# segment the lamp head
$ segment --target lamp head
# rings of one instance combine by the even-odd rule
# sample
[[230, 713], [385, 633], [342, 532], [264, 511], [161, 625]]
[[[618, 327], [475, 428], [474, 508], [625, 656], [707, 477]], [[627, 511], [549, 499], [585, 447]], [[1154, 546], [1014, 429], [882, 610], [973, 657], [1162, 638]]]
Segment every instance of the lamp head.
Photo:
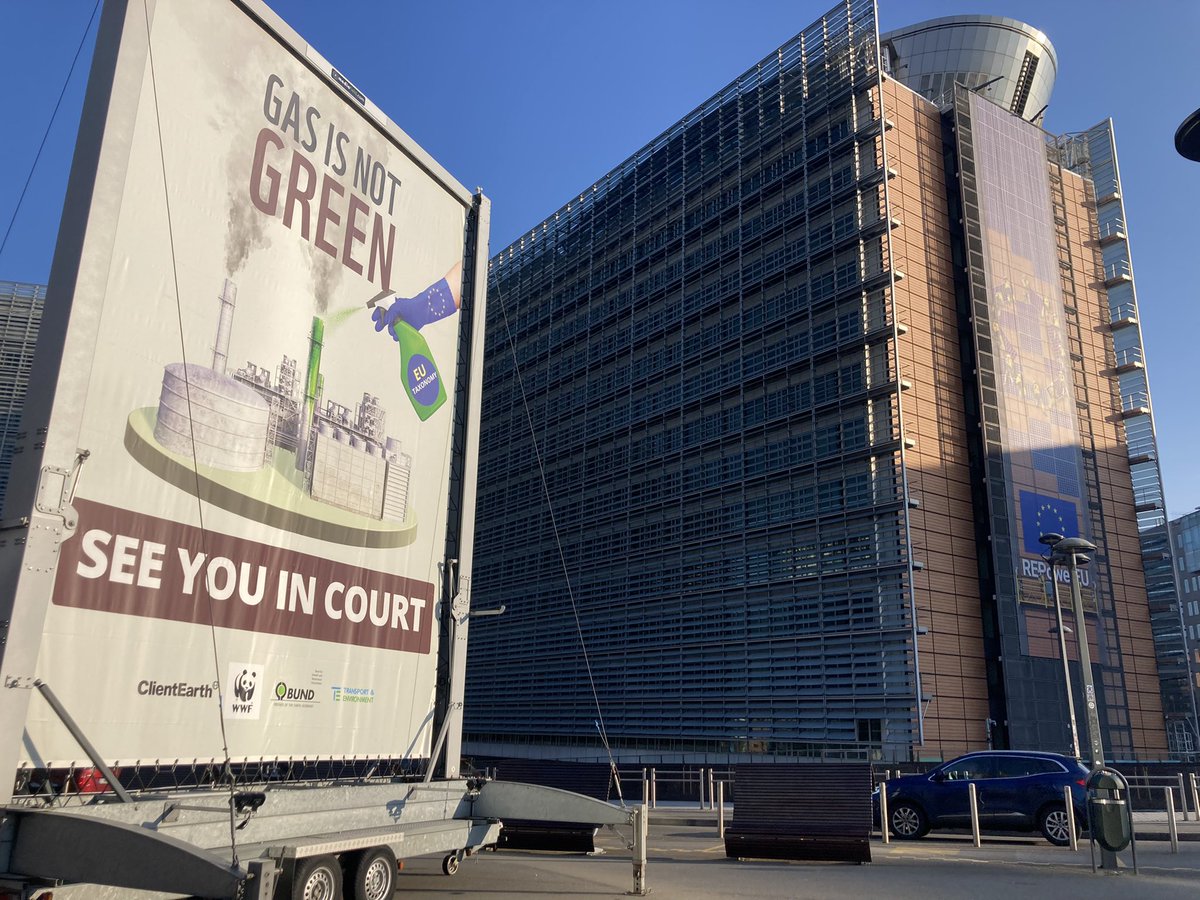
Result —
[[1039, 543], [1045, 546], [1052, 547], [1064, 540], [1063, 536], [1061, 534], [1053, 533], [1049, 533], [1043, 534], [1038, 538]]
[[1088, 553], [1093, 552], [1097, 549], [1096, 545], [1085, 539], [1078, 537], [1072, 537], [1068, 538], [1063, 538], [1054, 544], [1054, 552], [1057, 554], [1071, 554]]

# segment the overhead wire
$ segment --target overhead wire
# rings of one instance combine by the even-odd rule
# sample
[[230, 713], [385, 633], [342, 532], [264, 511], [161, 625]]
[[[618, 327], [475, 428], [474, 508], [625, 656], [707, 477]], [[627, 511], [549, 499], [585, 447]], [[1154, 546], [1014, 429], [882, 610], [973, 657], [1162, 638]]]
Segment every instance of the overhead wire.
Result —
[[0, 255], [2, 255], [13, 229], [19, 212], [29, 188], [66, 93], [101, 4], [101, 0], [97, 0], [77, 47], [67, 74], [29, 170], [2, 239], [0, 239]]

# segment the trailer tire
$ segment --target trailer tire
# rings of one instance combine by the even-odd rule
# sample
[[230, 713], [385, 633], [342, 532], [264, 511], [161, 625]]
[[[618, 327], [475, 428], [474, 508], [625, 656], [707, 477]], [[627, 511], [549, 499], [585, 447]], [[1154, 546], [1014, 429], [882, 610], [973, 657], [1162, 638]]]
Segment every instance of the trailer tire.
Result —
[[290, 900], [343, 900], [343, 879], [342, 870], [336, 858], [330, 855], [322, 855], [299, 860], [296, 864], [291, 880]]
[[442, 862], [442, 869], [444, 874], [448, 876], [453, 876], [459, 869], [460, 860], [458, 853], [453, 853], [446, 856]]
[[397, 862], [395, 855], [388, 846], [381, 846], [367, 849], [343, 859], [348, 880], [347, 885], [349, 896], [354, 900], [390, 900], [393, 896], [396, 888]]

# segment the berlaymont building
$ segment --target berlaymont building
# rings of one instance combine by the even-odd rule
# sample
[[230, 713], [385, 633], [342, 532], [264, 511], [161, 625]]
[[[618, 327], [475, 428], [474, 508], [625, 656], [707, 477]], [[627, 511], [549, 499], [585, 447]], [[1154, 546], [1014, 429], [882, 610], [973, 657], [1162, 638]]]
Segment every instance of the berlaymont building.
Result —
[[[1068, 709], [1043, 533], [1082, 537], [1098, 546], [1079, 576], [1105, 750], [1112, 760], [1157, 760], [1195, 748], [1194, 723], [1112, 125], [1054, 137], [1041, 128], [1059, 62], [1046, 35], [1013, 19], [973, 16], [934, 20], [880, 36], [872, 0], [846, 0], [833, 8], [492, 259], [473, 595], [507, 611], [471, 629], [464, 749], [480, 756], [605, 759], [642, 763], [822, 758], [934, 760], [985, 747], [1071, 750]], [[1065, 640], [1082, 728], [1084, 703], [1074, 627]]]

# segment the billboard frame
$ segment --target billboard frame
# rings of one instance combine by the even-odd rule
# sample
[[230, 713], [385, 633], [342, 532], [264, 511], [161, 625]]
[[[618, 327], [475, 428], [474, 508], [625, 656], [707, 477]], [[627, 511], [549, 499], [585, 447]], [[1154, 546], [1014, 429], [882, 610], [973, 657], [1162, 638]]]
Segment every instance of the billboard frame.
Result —
[[[52, 265], [47, 300], [7, 497], [0, 527], [0, 674], [4, 688], [0, 696], [0, 771], [14, 771], [23, 755], [22, 741], [61, 544], [72, 536], [79, 519], [71, 504], [77, 483], [86, 476], [88, 451], [79, 445], [97, 329], [104, 305], [113, 249], [146, 68], [150, 60], [149, 33], [159, 1], [108, 0], [102, 12]], [[464, 247], [476, 247], [473, 258], [465, 259], [473, 292], [463, 299], [463, 313], [477, 322], [473, 333], [481, 338], [486, 299], [487, 197], [467, 190], [261, 0], [225, 0], [294, 58], [462, 208], [468, 227], [474, 222], [475, 234], [464, 234]], [[478, 440], [478, 385], [456, 384], [455, 404], [470, 403], [466, 416], [456, 415], [450, 446], [468, 455], [467, 470], [473, 474]], [[473, 511], [474, 484], [464, 491], [458, 570], [459, 583], [469, 586], [471, 529], [462, 524]], [[465, 371], [481, 378], [482, 340], [461, 349], [472, 354]], [[89, 365], [71, 366], [75, 360], [89, 360]], [[457, 702], [461, 709], [462, 690], [459, 684]], [[439, 537], [435, 555], [443, 548]]]

